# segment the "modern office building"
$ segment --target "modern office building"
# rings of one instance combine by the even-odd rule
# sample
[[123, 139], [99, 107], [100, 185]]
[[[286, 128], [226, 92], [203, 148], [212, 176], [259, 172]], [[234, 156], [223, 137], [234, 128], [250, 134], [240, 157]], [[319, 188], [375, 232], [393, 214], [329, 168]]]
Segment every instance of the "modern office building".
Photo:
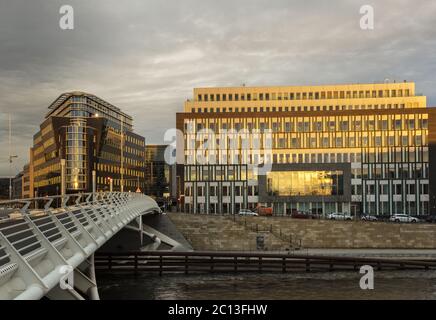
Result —
[[23, 188], [23, 173], [21, 170], [12, 180], [12, 199], [21, 199], [23, 198], [22, 194]]
[[0, 178], [0, 200], [8, 200], [9, 198], [9, 189], [10, 179], [8, 178]]
[[[31, 191], [31, 176], [29, 163], [23, 166], [23, 171], [19, 172], [11, 181], [12, 187], [12, 199], [17, 199], [30, 198], [32, 194]], [[6, 188], [9, 189], [9, 186]]]
[[357, 215], [367, 214], [388, 216], [397, 213], [406, 213], [414, 215], [436, 214], [436, 154], [434, 149], [436, 118], [435, 109], [427, 108], [426, 97], [415, 93], [415, 84], [411, 82], [313, 86], [204, 88], [194, 89], [194, 99], [186, 101], [184, 112], [177, 114], [177, 128], [183, 132], [184, 141], [177, 145], [178, 157], [184, 163], [184, 208], [186, 212], [200, 213], [236, 213], [243, 208], [253, 209], [259, 206], [272, 207], [275, 214], [289, 214], [296, 210], [324, 214], [335, 212], [345, 212]]
[[146, 184], [145, 191], [146, 194], [157, 199], [159, 199], [170, 196], [170, 177], [171, 169], [169, 164], [165, 160], [165, 151], [168, 146], [166, 145], [147, 145], [145, 152], [145, 180]]
[[40, 131], [35, 134], [31, 155], [30, 171], [32, 172], [33, 180], [32, 188], [36, 196], [52, 195], [61, 194], [61, 170], [65, 159], [65, 179], [66, 193], [92, 192], [93, 183], [93, 171], [95, 171], [96, 191], [128, 191], [144, 190], [144, 176], [145, 138], [133, 132], [132, 118], [113, 105], [91, 94], [80, 92], [71, 92], [60, 95], [49, 107], [49, 111], [40, 127]]

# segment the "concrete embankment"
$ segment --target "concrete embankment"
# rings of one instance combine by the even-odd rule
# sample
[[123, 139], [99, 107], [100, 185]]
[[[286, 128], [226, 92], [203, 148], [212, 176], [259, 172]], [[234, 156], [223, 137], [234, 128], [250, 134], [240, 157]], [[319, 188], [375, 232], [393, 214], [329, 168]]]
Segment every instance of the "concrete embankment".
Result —
[[[249, 251], [256, 250], [256, 238], [261, 232], [264, 236], [265, 248], [271, 251], [284, 251], [290, 248], [290, 242], [286, 240], [290, 237], [294, 240], [301, 239], [302, 247], [306, 249], [429, 249], [436, 249], [436, 224], [402, 224], [378, 222], [311, 220], [292, 219], [288, 217], [237, 217], [235, 221], [229, 216], [201, 215], [174, 213], [168, 215], [177, 228], [191, 244], [195, 250], [240, 250]], [[265, 230], [257, 233], [256, 230]]]

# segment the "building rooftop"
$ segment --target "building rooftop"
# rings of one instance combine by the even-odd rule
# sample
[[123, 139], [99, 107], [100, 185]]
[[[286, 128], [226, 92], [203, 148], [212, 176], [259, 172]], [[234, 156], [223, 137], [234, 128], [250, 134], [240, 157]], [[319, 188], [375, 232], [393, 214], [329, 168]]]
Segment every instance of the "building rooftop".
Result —
[[48, 108], [50, 111], [47, 113], [46, 118], [50, 117], [56, 110], [59, 106], [60, 106], [71, 97], [74, 96], [81, 96], [85, 97], [90, 98], [100, 104], [101, 104], [115, 112], [132, 121], [132, 117], [121, 111], [121, 109], [96, 96], [95, 95], [80, 91], [71, 91], [73, 92], [69, 92], [63, 93], [56, 99], [52, 102]]
[[276, 89], [280, 88], [287, 89], [292, 88], [296, 89], [301, 88], [315, 88], [313, 89], [319, 88], [332, 87], [330, 88], [337, 87], [342, 87], [365, 86], [389, 86], [389, 85], [393, 86], [410, 85], [414, 86], [416, 84], [413, 82], [404, 80], [403, 82], [389, 81], [384, 82], [362, 83], [343, 83], [331, 84], [333, 83], [325, 84], [318, 84], [310, 85], [312, 84], [302, 85], [281, 85], [273, 86], [275, 85], [257, 86], [247, 86], [243, 84], [239, 86], [224, 86], [198, 87], [193, 90], [200, 90], [221, 89], [250, 89], [254, 90], [259, 89]]

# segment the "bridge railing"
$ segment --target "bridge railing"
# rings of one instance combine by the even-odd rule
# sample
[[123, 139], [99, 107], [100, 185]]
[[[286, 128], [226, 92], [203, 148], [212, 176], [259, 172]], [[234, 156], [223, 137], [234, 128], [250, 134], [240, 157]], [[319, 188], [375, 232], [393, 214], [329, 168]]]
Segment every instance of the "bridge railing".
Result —
[[[145, 195], [136, 193], [114, 193], [79, 194], [7, 201], [0, 202], [0, 268], [0, 299], [38, 299], [46, 295], [58, 285], [66, 266], [76, 269], [80, 266], [99, 248], [123, 227], [142, 214], [160, 210], [155, 201]], [[33, 203], [43, 203], [42, 209], [30, 208]]]
[[293, 272], [357, 271], [363, 266], [371, 266], [380, 270], [436, 270], [436, 262], [429, 260], [398, 259], [378, 258], [325, 256], [255, 252], [226, 252], [204, 251], [185, 252], [173, 251], [142, 251], [140, 252], [118, 252], [108, 253], [100, 252], [95, 256], [96, 268], [101, 271], [118, 272], [157, 272], [161, 275], [165, 273], [211, 273], [216, 272], [221, 273], [232, 272], [278, 272], [282, 273]]

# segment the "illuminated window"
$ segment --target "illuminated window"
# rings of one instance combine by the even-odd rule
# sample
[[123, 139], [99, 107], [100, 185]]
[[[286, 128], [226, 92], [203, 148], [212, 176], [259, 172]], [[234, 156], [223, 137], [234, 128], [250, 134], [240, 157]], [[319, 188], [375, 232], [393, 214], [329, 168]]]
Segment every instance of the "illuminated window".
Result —
[[274, 171], [267, 174], [267, 191], [270, 196], [324, 196], [343, 195], [343, 171]]

